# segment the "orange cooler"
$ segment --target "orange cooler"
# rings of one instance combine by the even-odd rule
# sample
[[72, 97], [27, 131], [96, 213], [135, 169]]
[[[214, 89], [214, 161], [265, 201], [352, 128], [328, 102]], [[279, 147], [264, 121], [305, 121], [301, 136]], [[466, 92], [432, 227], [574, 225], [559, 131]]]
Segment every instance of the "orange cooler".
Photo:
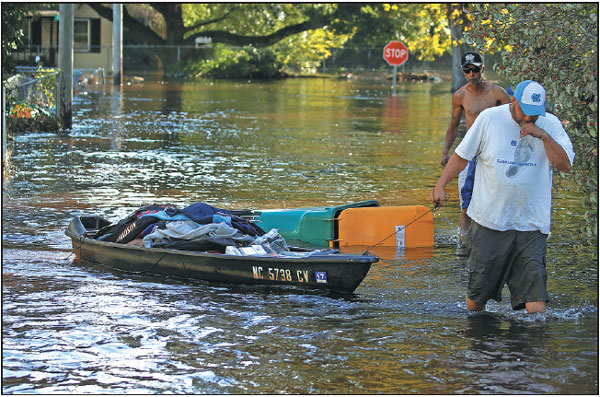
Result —
[[424, 206], [413, 206], [369, 207], [344, 209], [337, 218], [338, 224], [338, 238], [335, 245], [341, 247], [374, 245], [385, 239], [379, 246], [392, 246], [409, 248], [416, 247], [426, 247], [434, 245], [434, 236], [433, 215], [430, 209]]

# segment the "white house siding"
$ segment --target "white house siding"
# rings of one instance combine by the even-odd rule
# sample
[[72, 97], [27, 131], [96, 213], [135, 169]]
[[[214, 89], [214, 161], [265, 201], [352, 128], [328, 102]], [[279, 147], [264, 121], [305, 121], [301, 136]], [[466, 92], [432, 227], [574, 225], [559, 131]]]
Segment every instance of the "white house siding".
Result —
[[95, 11], [85, 4], [75, 4], [74, 15], [74, 19], [100, 19], [100, 52], [86, 52], [74, 51], [74, 69], [94, 69], [102, 67], [107, 74], [112, 74], [112, 22], [100, 17]]
[[[113, 49], [112, 36], [113, 32], [112, 21], [102, 18], [91, 8], [86, 4], [74, 4], [74, 20], [89, 20], [88, 41], [90, 45], [89, 50], [84, 51], [74, 50], [73, 63], [74, 69], [91, 69], [104, 68], [106, 75], [111, 75], [113, 71]], [[57, 9], [39, 11], [35, 17], [27, 17], [23, 23], [27, 25], [26, 34], [30, 44], [20, 51], [12, 55], [19, 65], [35, 65], [36, 55], [41, 55], [42, 66], [58, 66], [59, 22], [54, 19], [60, 15]], [[95, 34], [99, 29], [99, 35]]]

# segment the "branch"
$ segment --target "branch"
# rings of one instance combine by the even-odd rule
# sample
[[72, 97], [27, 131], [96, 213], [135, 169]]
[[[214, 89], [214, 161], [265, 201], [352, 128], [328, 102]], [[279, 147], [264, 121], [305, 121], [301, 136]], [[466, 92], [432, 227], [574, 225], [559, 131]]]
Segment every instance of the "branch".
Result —
[[206, 26], [220, 21], [225, 19], [230, 15], [231, 11], [232, 10], [228, 10], [223, 16], [212, 19], [213, 20], [203, 21], [199, 22], [192, 26], [186, 27], [185, 26], [184, 33], [188, 33], [194, 30], [203, 26]]
[[247, 36], [230, 33], [226, 31], [217, 30], [213, 31], [203, 31], [190, 36], [185, 39], [184, 44], [193, 45], [196, 36], [206, 36], [211, 37], [213, 42], [217, 42], [237, 46], [243, 46], [252, 45], [256, 47], [266, 47], [274, 44], [288, 36], [308, 30], [315, 29], [325, 26], [335, 19], [336, 13], [329, 15], [320, 15], [297, 24], [288, 26], [266, 36]]
[[159, 13], [164, 16], [164, 15], [169, 13], [168, 5], [164, 3], [149, 3], [149, 5], [153, 8]]
[[[122, 14], [123, 24], [130, 32], [140, 36], [145, 43], [148, 44], [160, 45], [165, 43], [164, 39], [151, 29], [130, 15], [125, 6], [124, 5]], [[102, 17], [112, 22], [113, 20], [113, 12], [111, 7], [106, 7], [99, 3], [87, 3], [87, 5], [95, 11]]]

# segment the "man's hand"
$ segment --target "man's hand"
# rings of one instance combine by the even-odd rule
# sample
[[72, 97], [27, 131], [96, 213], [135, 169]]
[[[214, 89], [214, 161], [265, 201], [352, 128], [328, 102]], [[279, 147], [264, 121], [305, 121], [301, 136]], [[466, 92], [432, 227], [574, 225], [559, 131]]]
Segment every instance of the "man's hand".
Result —
[[546, 153], [551, 165], [561, 171], [566, 173], [570, 171], [572, 167], [572, 165], [564, 149], [543, 129], [539, 127], [534, 123], [530, 122], [523, 122], [521, 125], [520, 136], [521, 138], [527, 135], [531, 135], [539, 139], [543, 142]]
[[541, 139], [545, 133], [545, 132], [542, 128], [538, 127], [535, 123], [531, 122], [523, 122], [521, 125], [520, 136], [521, 138], [527, 135], [531, 135], [539, 139]]
[[448, 153], [449, 152], [444, 152], [443, 155], [441, 162], [441, 164], [444, 168], [446, 166], [448, 162], [450, 157]]
[[431, 195], [431, 199], [435, 207], [440, 207], [442, 206], [442, 202], [447, 200], [445, 189], [444, 187], [440, 187], [436, 186], [432, 191]]

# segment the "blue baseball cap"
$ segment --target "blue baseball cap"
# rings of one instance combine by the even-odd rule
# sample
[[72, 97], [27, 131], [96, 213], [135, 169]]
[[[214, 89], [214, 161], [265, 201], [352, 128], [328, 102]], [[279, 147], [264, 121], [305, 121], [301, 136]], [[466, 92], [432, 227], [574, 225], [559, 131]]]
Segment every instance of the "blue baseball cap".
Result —
[[528, 116], [546, 116], [545, 106], [546, 98], [545, 90], [541, 84], [531, 80], [525, 80], [518, 84], [514, 92], [514, 97], [518, 102], [524, 114]]

